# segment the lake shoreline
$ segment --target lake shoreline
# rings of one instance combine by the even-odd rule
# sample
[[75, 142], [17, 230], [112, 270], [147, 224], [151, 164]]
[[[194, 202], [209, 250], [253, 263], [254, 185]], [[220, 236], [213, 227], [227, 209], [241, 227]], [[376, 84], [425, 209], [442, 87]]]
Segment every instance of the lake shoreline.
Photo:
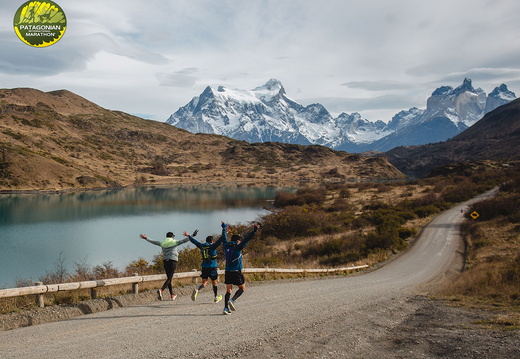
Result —
[[255, 187], [276, 187], [283, 183], [284, 184], [291, 183], [298, 184], [300, 186], [305, 183], [317, 183], [328, 182], [330, 181], [306, 180], [285, 180], [281, 179], [276, 181], [268, 181], [264, 180], [256, 181], [200, 181], [174, 182], [166, 182], [152, 183], [134, 184], [117, 186], [97, 187], [87, 188], [89, 187], [79, 188], [51, 189], [36, 189], [0, 190], [0, 195], [17, 194], [55, 194], [76, 192], [97, 191], [131, 188], [162, 187], [173, 187], [189, 185], [197, 186], [218, 185], [227, 186], [232, 185], [242, 187], [240, 186]]

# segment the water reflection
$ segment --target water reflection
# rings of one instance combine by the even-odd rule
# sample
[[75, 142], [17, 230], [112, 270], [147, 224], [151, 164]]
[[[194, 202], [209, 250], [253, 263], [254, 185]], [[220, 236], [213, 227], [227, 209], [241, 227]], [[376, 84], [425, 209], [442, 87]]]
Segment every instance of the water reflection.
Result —
[[145, 187], [51, 194], [18, 194], [0, 195], [0, 224], [17, 224], [60, 221], [73, 221], [79, 219], [88, 219], [109, 216], [118, 216], [168, 212], [174, 210], [192, 211], [209, 211], [227, 208], [250, 207], [262, 207], [266, 200], [274, 198], [277, 187], [256, 187], [218, 186], [214, 185], [200, 186], [191, 186], [167, 187]]
[[139, 233], [145, 233], [153, 239], [163, 239], [167, 231], [173, 231], [179, 239], [183, 230], [192, 231], [199, 228], [201, 237], [219, 233], [221, 219], [231, 224], [252, 222], [268, 212], [263, 208], [281, 187], [241, 187], [208, 185], [202, 186], [149, 187], [52, 194], [22, 194], [0, 195], [0, 287], [11, 287], [19, 280], [37, 280], [46, 273], [56, 269], [56, 263], [61, 256], [67, 270], [73, 273], [76, 263], [84, 263], [92, 266], [110, 262], [119, 269], [123, 269], [132, 261], [142, 257], [150, 262], [161, 249], [138, 238]]

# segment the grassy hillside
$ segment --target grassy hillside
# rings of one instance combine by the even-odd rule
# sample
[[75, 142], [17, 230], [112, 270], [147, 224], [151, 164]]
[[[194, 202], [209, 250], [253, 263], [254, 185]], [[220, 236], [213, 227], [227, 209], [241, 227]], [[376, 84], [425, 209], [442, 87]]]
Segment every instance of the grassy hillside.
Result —
[[106, 110], [87, 100], [68, 91], [43, 92], [33, 89], [0, 89], [0, 190], [58, 190], [144, 184], [221, 181], [260, 182], [264, 181], [299, 180], [391, 179], [406, 177], [383, 158], [370, 158], [333, 150], [319, 146], [304, 146], [274, 143], [263, 143], [251, 144], [216, 135], [192, 134], [164, 123], [139, 118], [122, 112]]

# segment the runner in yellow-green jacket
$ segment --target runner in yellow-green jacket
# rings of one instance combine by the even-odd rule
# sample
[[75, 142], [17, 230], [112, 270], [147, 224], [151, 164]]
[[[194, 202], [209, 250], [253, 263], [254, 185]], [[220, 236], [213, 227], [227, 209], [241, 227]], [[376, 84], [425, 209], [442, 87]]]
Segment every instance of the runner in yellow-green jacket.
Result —
[[164, 257], [163, 262], [167, 278], [162, 287], [162, 288], [157, 291], [158, 297], [159, 300], [163, 300], [163, 293], [164, 289], [168, 288], [170, 293], [171, 299], [172, 300], [176, 299], [177, 295], [174, 294], [171, 282], [175, 271], [178, 259], [178, 252], [177, 247], [189, 241], [188, 237], [182, 240], [174, 240], [175, 235], [171, 232], [166, 233], [166, 239], [162, 241], [156, 241], [149, 238], [145, 234], [140, 234], [140, 237], [153, 244], [160, 246]]

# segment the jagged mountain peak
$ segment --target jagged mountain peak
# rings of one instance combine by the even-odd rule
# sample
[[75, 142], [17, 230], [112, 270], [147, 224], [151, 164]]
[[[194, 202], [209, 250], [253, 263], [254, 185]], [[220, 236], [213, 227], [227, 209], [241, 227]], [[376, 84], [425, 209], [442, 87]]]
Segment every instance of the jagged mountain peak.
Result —
[[472, 80], [467, 78], [466, 77], [463, 81], [463, 83], [452, 91], [453, 96], [454, 95], [457, 95], [466, 92], [476, 92], [472, 85]]
[[478, 93], [482, 91], [479, 87], [479, 89], [474, 89], [472, 85], [472, 80], [467, 78], [463, 79], [463, 83], [454, 89], [452, 86], [442, 86], [436, 89], [432, 94], [432, 96], [444, 96], [459, 95], [466, 92], [474, 93]]
[[499, 86], [495, 87], [493, 91], [489, 94], [489, 97], [501, 98], [505, 98], [511, 100], [515, 99], [516, 97], [515, 93], [509, 90], [507, 86], [508, 85], [502, 84]]
[[206, 99], [211, 98], [219, 101], [223, 104], [227, 101], [231, 101], [239, 103], [251, 102], [254, 103], [259, 101], [264, 102], [269, 102], [280, 97], [285, 95], [285, 90], [281, 82], [276, 79], [271, 79], [263, 85], [250, 90], [236, 89], [231, 89], [223, 85], [218, 85], [216, 89], [208, 85], [199, 97], [201, 99]]
[[263, 101], [268, 102], [273, 101], [271, 100], [279, 98], [286, 94], [285, 90], [281, 82], [277, 79], [272, 78], [266, 82], [263, 86], [259, 86], [251, 91], [255, 93], [256, 97]]
[[255, 88], [254, 91], [265, 89], [269, 90], [270, 91], [278, 91], [278, 92], [282, 90], [285, 92], [285, 91], [282, 84], [280, 80], [273, 78], [271, 78], [262, 86]]
[[487, 97], [486, 102], [485, 113], [488, 113], [500, 106], [501, 106], [515, 99], [516, 95], [511, 91], [510, 92], [505, 84], [500, 84], [502, 85], [496, 87]]
[[442, 86], [438, 88], [432, 93], [432, 96], [443, 96], [448, 94], [452, 92], [453, 88], [452, 86]]

